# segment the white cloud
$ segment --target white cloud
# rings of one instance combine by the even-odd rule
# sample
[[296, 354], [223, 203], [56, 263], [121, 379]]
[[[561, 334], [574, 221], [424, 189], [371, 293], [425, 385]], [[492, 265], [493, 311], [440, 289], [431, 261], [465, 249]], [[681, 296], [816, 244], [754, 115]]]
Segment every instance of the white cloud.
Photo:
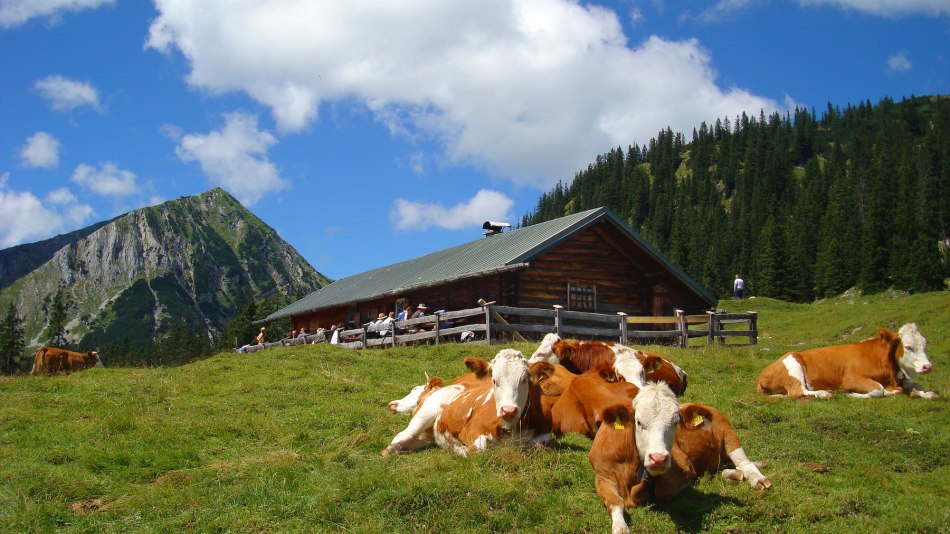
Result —
[[615, 11], [567, 0], [492, 0], [487, 3], [462, 0], [426, 0], [417, 2], [274, 0], [236, 2], [181, 0], [156, 0], [159, 16], [153, 21], [146, 46], [167, 53], [180, 52], [190, 64], [189, 85], [213, 94], [240, 90], [270, 108], [280, 131], [295, 132], [317, 121], [321, 103], [362, 104], [395, 135], [435, 141], [444, 148], [449, 163], [470, 164], [521, 183], [546, 187], [570, 177], [596, 155], [619, 145], [646, 142], [667, 126], [681, 132], [725, 116], [779, 109], [779, 103], [738, 88], [719, 88], [710, 55], [696, 40], [672, 41], [653, 36], [636, 46], [629, 46]]
[[28, 242], [46, 238], [58, 233], [71, 230], [87, 221], [96, 214], [90, 206], [82, 204], [65, 188], [56, 190], [50, 193], [45, 200], [45, 204], [31, 192], [17, 191], [10, 189], [7, 185], [9, 174], [5, 174], [0, 177], [0, 248], [5, 248]]
[[98, 169], [86, 164], [79, 164], [73, 172], [72, 181], [99, 195], [121, 197], [133, 195], [141, 192], [136, 180], [136, 176], [133, 172], [121, 169], [115, 164], [111, 162], [104, 162]]
[[25, 144], [21, 147], [20, 156], [21, 166], [29, 168], [42, 168], [51, 169], [57, 167], [59, 163], [59, 155], [61, 144], [56, 138], [45, 132], [40, 132], [35, 133], [27, 139]]
[[905, 52], [900, 52], [889, 57], [887, 62], [888, 64], [888, 70], [892, 72], [905, 72], [912, 69], [912, 63]]
[[81, 106], [88, 106], [97, 111], [101, 110], [98, 92], [90, 83], [70, 80], [58, 75], [51, 75], [34, 83], [34, 87], [44, 98], [48, 100], [52, 109], [58, 111], [70, 111]]
[[184, 135], [176, 149], [176, 153], [181, 160], [188, 162], [198, 162], [209, 181], [230, 191], [245, 205], [253, 205], [264, 195], [284, 189], [289, 185], [280, 177], [277, 169], [268, 159], [267, 150], [278, 142], [270, 132], [258, 130], [257, 117], [240, 113], [233, 113], [225, 116], [224, 128], [204, 135], [196, 134]]
[[850, 9], [878, 16], [898, 16], [920, 14], [932, 16], [950, 15], [950, 3], [946, 0], [796, 0], [800, 5], [828, 5]]
[[413, 202], [400, 198], [395, 200], [390, 216], [392, 223], [397, 230], [422, 230], [433, 227], [455, 230], [479, 226], [487, 220], [506, 221], [511, 219], [511, 209], [514, 203], [511, 199], [499, 192], [484, 189], [477, 192], [475, 196], [467, 201], [450, 208], [446, 208], [439, 204], [430, 204]]
[[86, 9], [94, 9], [104, 5], [114, 4], [116, 0], [3, 0], [0, 4], [0, 27], [9, 28], [19, 26], [31, 18], [46, 17], [57, 19], [66, 11], [78, 11]]

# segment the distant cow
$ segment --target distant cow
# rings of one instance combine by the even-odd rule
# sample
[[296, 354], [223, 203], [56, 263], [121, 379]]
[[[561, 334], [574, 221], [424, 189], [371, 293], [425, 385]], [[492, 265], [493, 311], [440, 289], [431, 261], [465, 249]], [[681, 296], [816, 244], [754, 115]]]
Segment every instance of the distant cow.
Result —
[[44, 346], [39, 349], [34, 358], [34, 362], [30, 375], [49, 375], [79, 371], [92, 367], [103, 367], [97, 352], [93, 351], [82, 353]]
[[555, 334], [551, 333], [545, 336], [537, 350], [533, 353], [529, 361], [547, 361], [562, 365], [570, 371], [577, 374], [606, 365], [613, 365], [621, 376], [628, 382], [640, 387], [651, 381], [661, 381], [667, 383], [678, 396], [686, 390], [688, 376], [686, 372], [661, 355], [642, 351], [610, 342], [577, 341], [563, 340]]
[[406, 429], [397, 434], [381, 454], [386, 457], [394, 453], [414, 450], [434, 444], [463, 456], [482, 449], [502, 436], [516, 432], [533, 438], [532, 442], [545, 442], [550, 436], [550, 408], [562, 388], [554, 385], [553, 381], [563, 373], [547, 362], [539, 362], [530, 366], [522, 354], [514, 349], [502, 349], [490, 363], [476, 358], [467, 358], [464, 363], [474, 373], [447, 386], [438, 386], [432, 378], [419, 394], [418, 404]]
[[917, 376], [931, 372], [932, 365], [926, 354], [926, 340], [920, 333], [916, 323], [903, 325], [897, 334], [885, 328], [877, 328], [878, 336], [864, 341], [849, 344], [817, 348], [799, 352], [790, 352], [771, 364], [763, 370], [756, 384], [756, 389], [762, 393], [776, 396], [830, 398], [835, 390], [848, 391], [850, 396], [861, 398], [879, 397], [896, 394], [906, 391], [913, 397], [930, 399], [938, 397], [936, 393], [927, 391], [911, 380]]
[[666, 385], [651, 383], [644, 387], [631, 404], [619, 404], [606, 408], [589, 454], [589, 460], [595, 472], [595, 486], [612, 519], [613, 533], [628, 532], [623, 509], [641, 505], [652, 498], [658, 502], [668, 501], [702, 474], [717, 472], [723, 465], [732, 464], [736, 468], [723, 470], [722, 477], [737, 481], [745, 480], [756, 490], [770, 489], [771, 483], [747, 457], [733, 427], [722, 413], [711, 407], [699, 404], [678, 405], [674, 394]]

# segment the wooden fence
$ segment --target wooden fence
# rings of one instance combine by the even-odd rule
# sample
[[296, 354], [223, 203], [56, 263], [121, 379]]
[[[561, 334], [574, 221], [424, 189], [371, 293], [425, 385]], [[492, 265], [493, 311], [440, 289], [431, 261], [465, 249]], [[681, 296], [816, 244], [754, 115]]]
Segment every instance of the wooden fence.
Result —
[[[350, 348], [368, 348], [420, 343], [459, 342], [464, 332], [471, 332], [472, 343], [483, 344], [512, 340], [527, 341], [523, 334], [536, 339], [553, 332], [564, 338], [616, 341], [623, 345], [634, 344], [672, 343], [682, 347], [690, 347], [689, 339], [704, 338], [707, 344], [725, 344], [727, 338], [743, 337], [752, 345], [757, 343], [757, 313], [753, 311], [745, 313], [727, 313], [723, 310], [709, 311], [702, 315], [687, 315], [681, 310], [675, 310], [675, 316], [662, 317], [615, 315], [568, 311], [557, 305], [550, 309], [520, 308], [490, 304], [484, 306], [456, 311], [438, 311], [433, 314], [394, 323], [385, 327], [385, 336], [378, 327], [369, 326], [339, 331], [339, 346]], [[328, 341], [322, 332], [300, 338], [246, 347], [243, 352], [255, 352], [264, 348]]]

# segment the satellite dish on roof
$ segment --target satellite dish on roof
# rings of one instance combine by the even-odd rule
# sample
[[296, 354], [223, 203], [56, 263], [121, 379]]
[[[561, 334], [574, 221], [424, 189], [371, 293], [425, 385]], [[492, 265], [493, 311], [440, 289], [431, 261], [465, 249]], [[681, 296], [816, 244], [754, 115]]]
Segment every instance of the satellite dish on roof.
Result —
[[483, 230], [485, 230], [485, 237], [501, 233], [505, 228], [509, 228], [512, 226], [508, 223], [504, 222], [489, 221], [485, 221], [483, 225]]

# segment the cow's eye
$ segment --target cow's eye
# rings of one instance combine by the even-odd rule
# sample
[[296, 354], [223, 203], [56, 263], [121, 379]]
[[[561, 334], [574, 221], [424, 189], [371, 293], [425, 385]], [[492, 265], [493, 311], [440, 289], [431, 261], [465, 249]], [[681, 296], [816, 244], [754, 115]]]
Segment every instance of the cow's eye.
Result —
[[913, 352], [913, 347], [909, 346], [905, 346], [904, 349], [909, 352]]

